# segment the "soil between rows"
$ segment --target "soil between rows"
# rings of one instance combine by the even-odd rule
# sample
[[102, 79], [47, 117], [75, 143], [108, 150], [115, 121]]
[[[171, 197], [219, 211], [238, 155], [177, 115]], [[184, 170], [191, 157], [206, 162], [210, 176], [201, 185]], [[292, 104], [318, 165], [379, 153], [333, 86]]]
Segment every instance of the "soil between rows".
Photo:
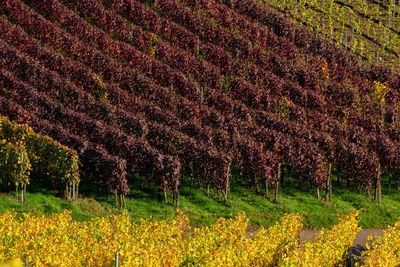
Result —
[[[372, 235], [374, 239], [375, 237], [384, 235], [384, 230], [386, 229], [361, 229], [357, 234], [357, 235], [350, 250], [349, 256], [352, 258], [354, 257], [359, 258], [361, 257], [361, 252], [365, 250], [366, 250], [366, 245], [367, 243], [371, 244], [371, 241], [368, 241], [368, 236]], [[320, 230], [304, 229], [300, 232], [300, 244], [302, 244], [306, 241], [312, 241], [315, 235], [318, 235]]]

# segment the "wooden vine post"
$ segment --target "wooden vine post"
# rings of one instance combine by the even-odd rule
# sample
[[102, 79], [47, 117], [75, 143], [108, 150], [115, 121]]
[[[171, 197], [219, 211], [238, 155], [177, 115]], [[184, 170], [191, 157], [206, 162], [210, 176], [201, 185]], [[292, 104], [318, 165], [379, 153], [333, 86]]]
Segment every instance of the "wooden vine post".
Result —
[[375, 193], [375, 200], [377, 200], [380, 205], [382, 202], [381, 195], [382, 197], [381, 190], [381, 180], [380, 182], [381, 175], [381, 171], [380, 164], [378, 164], [377, 178], [376, 182]]
[[73, 181], [72, 188], [72, 199], [75, 200], [76, 200], [76, 193], [75, 186], [75, 184], [76, 186], [75, 181]]
[[224, 197], [224, 201], [226, 206], [229, 206], [228, 198], [229, 186], [229, 179], [230, 169], [228, 166], [226, 174], [226, 180], [225, 189], [223, 190], [222, 191]]
[[328, 176], [327, 183], [326, 194], [326, 198], [325, 196], [326, 201], [332, 202], [332, 185], [331, 170], [332, 166], [330, 163], [328, 166]]
[[[77, 200], [78, 198], [79, 192], [78, 185], [80, 184], [74, 181], [73, 180], [72, 184], [66, 184], [65, 194], [65, 198], [68, 200]], [[26, 192], [26, 189], [25, 190]]]
[[179, 192], [178, 185], [175, 185], [173, 192], [173, 203], [174, 209], [179, 209], [179, 200], [180, 196]]
[[163, 186], [163, 191], [165, 204], [169, 203], [168, 202], [167, 197], [167, 191], [166, 186]]
[[115, 267], [119, 267], [119, 252], [116, 252], [115, 263]]
[[115, 206], [118, 207], [118, 193], [116, 189], [115, 188], [114, 192]]
[[26, 184], [21, 184], [21, 203], [26, 203]]
[[275, 193], [274, 202], [277, 203], [278, 198], [278, 194], [279, 182], [281, 174], [281, 163], [278, 163], [277, 182], [276, 181]]

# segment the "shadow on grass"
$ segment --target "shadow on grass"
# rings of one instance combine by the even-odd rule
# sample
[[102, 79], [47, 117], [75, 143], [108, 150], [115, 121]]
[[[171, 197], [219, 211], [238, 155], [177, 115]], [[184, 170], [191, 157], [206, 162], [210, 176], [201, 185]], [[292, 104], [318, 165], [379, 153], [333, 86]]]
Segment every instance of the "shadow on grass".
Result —
[[[233, 171], [233, 176], [229, 198], [232, 207], [226, 207], [222, 200], [218, 200], [216, 188], [210, 188], [210, 198], [201, 190], [197, 181], [190, 181], [190, 177], [185, 177], [185, 182], [180, 185], [180, 207], [190, 219], [192, 225], [202, 225], [214, 222], [220, 217], [231, 218], [243, 210], [248, 216], [252, 225], [259, 226], [270, 226], [280, 219], [284, 213], [297, 213], [303, 216], [305, 227], [310, 228], [330, 227], [337, 222], [337, 215], [344, 215], [351, 209], [360, 210], [360, 226], [364, 228], [384, 228], [389, 224], [393, 224], [400, 215], [400, 198], [397, 189], [384, 189], [383, 194], [383, 204], [379, 205], [374, 200], [367, 199], [365, 191], [359, 194], [354, 186], [349, 190], [345, 189], [347, 184], [343, 183], [338, 186], [334, 183], [333, 194], [333, 203], [326, 203], [316, 199], [316, 189], [299, 189], [299, 184], [295, 181], [291, 183], [284, 183], [279, 190], [278, 202], [274, 203], [264, 196], [264, 189], [260, 188], [261, 192], [257, 193], [248, 180], [240, 178], [237, 172]], [[83, 186], [80, 192], [86, 197], [74, 202], [63, 199], [57, 191], [48, 190], [35, 183], [28, 186], [27, 204], [22, 205], [13, 192], [0, 194], [0, 213], [13, 208], [16, 212], [29, 212], [35, 214], [48, 214], [61, 212], [66, 209], [71, 211], [74, 218], [81, 221], [90, 219], [95, 216], [105, 216], [120, 213], [120, 209], [114, 207], [115, 202], [113, 193], [108, 193], [90, 185]], [[126, 199], [127, 209], [133, 218], [152, 218], [158, 220], [173, 216], [175, 212], [172, 203], [172, 195], [168, 193], [168, 204], [163, 203], [163, 197], [155, 185], [138, 180], [130, 185], [131, 190]], [[326, 196], [321, 191], [321, 197]]]

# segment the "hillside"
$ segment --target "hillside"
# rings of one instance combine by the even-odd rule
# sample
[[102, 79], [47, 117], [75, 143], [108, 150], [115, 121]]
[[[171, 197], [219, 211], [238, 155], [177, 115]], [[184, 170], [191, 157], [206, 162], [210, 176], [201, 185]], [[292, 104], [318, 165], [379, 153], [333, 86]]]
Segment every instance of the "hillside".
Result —
[[400, 27], [400, 2], [393, 0], [381, 0], [377, 1], [373, 0], [363, 1], [359, 0], [355, 1], [348, 0], [298, 1], [273, 1], [262, 1], [265, 5], [282, 13], [286, 16], [306, 26], [317, 35], [321, 35], [329, 39], [339, 46], [352, 51], [362, 57], [366, 62], [371, 63], [384, 65], [394, 70], [399, 71]]
[[[209, 190], [212, 197], [209, 197], [196, 186], [184, 183], [180, 185], [180, 209], [190, 220], [190, 225], [197, 227], [210, 225], [221, 218], [231, 218], [244, 211], [249, 220], [248, 232], [255, 232], [260, 226], [267, 227], [271, 226], [281, 219], [283, 215], [296, 213], [302, 216], [305, 229], [320, 229], [324, 227], [332, 227], [337, 221], [337, 215], [344, 216], [351, 210], [359, 210], [359, 226], [363, 228], [386, 228], [396, 222], [400, 216], [400, 197], [396, 188], [384, 188], [382, 204], [367, 200], [365, 194], [361, 195], [356, 192], [345, 189], [345, 182], [334, 187], [333, 193], [334, 197], [332, 204], [328, 204], [315, 198], [315, 190], [299, 190], [298, 184], [286, 182], [280, 188], [278, 203], [272, 202], [262, 194], [258, 194], [254, 189], [250, 188], [251, 183], [242, 183], [237, 173], [233, 173], [232, 189], [229, 197], [230, 207], [225, 206], [223, 201], [219, 200], [214, 189]], [[86, 221], [97, 218], [120, 214], [121, 210], [115, 204], [112, 197], [101, 194], [86, 195], [75, 201], [71, 201], [55, 196], [54, 191], [45, 190], [41, 184], [33, 183], [27, 186], [27, 203], [21, 203], [20, 198], [10, 194], [0, 193], [0, 215], [12, 210], [19, 213], [27, 213], [31, 215], [43, 215], [47, 217], [67, 210], [71, 211], [72, 218], [77, 221]], [[127, 212], [136, 220], [144, 218], [157, 221], [166, 219], [174, 216], [175, 210], [172, 205], [161, 202], [154, 196], [158, 188], [154, 186], [134, 184], [126, 199]]]
[[[182, 184], [199, 187], [205, 192], [212, 188], [229, 205], [231, 170], [236, 169], [241, 179], [250, 181], [249, 186], [268, 195], [271, 188], [276, 202], [284, 170], [303, 187], [316, 188], [318, 198], [332, 199], [332, 188], [341, 182], [332, 183], [332, 171], [349, 186], [361, 188], [381, 202], [381, 175], [390, 177], [387, 187], [400, 180], [400, 127], [400, 76], [386, 67], [366, 64], [359, 57], [298, 25], [291, 22], [265, 5], [254, 0], [156, 0], [152, 2], [141, 0], [2, 0], [0, 4], [0, 114], [20, 123], [26, 123], [35, 130], [77, 151], [81, 166], [81, 182], [88, 192], [113, 192], [123, 206], [124, 198], [141, 178], [160, 189], [157, 193], [167, 200], [168, 192], [172, 192], [175, 206], [179, 206], [179, 197]], [[68, 184], [57, 187], [59, 191], [68, 190]]]

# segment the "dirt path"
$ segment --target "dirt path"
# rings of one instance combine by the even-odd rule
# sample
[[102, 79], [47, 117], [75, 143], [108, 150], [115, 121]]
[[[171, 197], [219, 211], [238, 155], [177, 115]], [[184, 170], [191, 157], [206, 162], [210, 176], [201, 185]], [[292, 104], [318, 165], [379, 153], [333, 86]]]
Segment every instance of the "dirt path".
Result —
[[[367, 249], [365, 246], [368, 241], [368, 236], [372, 235], [374, 237], [379, 236], [383, 236], [385, 229], [363, 229], [359, 231], [354, 241], [349, 253], [350, 265], [351, 267], [351, 262], [354, 257], [359, 258], [361, 257], [361, 252]], [[300, 232], [300, 245], [307, 241], [313, 241], [314, 235], [318, 235], [320, 230], [304, 229]], [[249, 226], [245, 233], [249, 237], [257, 232], [258, 227], [253, 226]]]
[[[358, 232], [351, 249], [351, 253], [356, 256], [360, 256], [361, 251], [365, 250], [365, 245], [367, 244], [368, 240], [368, 236], [372, 235], [374, 237], [379, 236], [383, 236], [384, 232], [385, 229], [362, 229], [362, 230]], [[320, 230], [307, 229], [303, 229], [300, 233], [300, 245], [304, 243], [306, 241], [312, 241], [314, 237], [314, 235], [318, 235], [320, 231]], [[246, 231], [246, 236], [249, 237], [253, 235], [257, 232], [258, 228], [257, 226], [249, 225]]]
[[[372, 235], [374, 237], [379, 236], [383, 236], [384, 232], [384, 229], [362, 229], [357, 235], [350, 250], [350, 255], [353, 256], [359, 257], [361, 256], [361, 252], [365, 250], [365, 245], [367, 244], [368, 240], [368, 236]], [[319, 234], [319, 230], [317, 230], [303, 229], [300, 233], [300, 244], [301, 244], [308, 240], [313, 240], [314, 235], [315, 235]]]

